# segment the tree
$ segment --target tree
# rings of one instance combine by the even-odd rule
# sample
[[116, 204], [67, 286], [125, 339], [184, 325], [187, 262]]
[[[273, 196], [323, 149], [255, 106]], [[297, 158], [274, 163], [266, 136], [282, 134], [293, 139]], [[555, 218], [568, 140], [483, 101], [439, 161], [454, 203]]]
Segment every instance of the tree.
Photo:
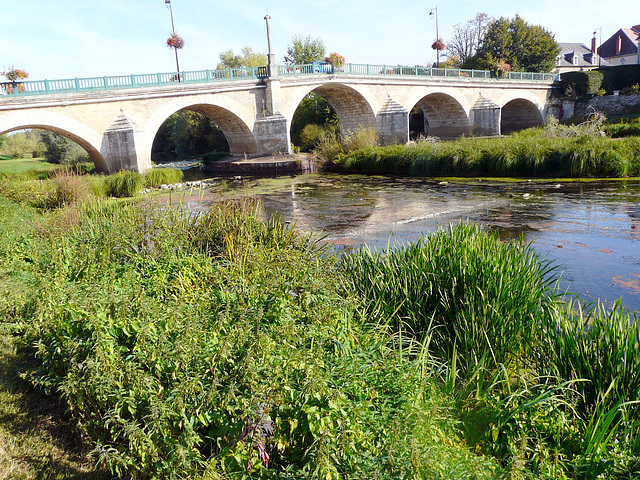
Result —
[[229, 151], [228, 143], [219, 127], [211, 120], [201, 113], [189, 110], [181, 110], [171, 115], [161, 126], [154, 140], [152, 149], [154, 157], [161, 161], [171, 157], [182, 158], [207, 153], [213, 151]]
[[302, 139], [302, 133], [306, 126], [311, 125], [315, 125], [323, 129], [332, 130], [336, 130], [339, 124], [339, 120], [335, 111], [328, 101], [319, 95], [310, 93], [303, 98], [294, 114], [291, 125], [291, 140], [294, 145], [303, 147], [304, 150], [311, 146]]
[[481, 45], [474, 59], [477, 65], [481, 68], [494, 69], [498, 63], [508, 63], [513, 71], [539, 72], [549, 72], [555, 68], [556, 58], [560, 49], [552, 34], [541, 26], [533, 26], [524, 21], [520, 16], [516, 15], [514, 19], [502, 18], [493, 22], [488, 28]]
[[245, 47], [240, 51], [243, 52], [239, 55], [234, 54], [233, 50], [230, 49], [219, 54], [220, 62], [216, 68], [220, 70], [228, 68], [255, 67], [263, 67], [268, 64], [267, 55], [263, 53], [254, 52], [251, 47]]
[[88, 160], [88, 154], [84, 149], [74, 142], [61, 135], [57, 134], [53, 132], [44, 130], [40, 134], [40, 138], [45, 147], [44, 152], [44, 157], [46, 161], [50, 163], [70, 165]]
[[481, 45], [488, 28], [496, 19], [484, 13], [477, 13], [473, 19], [467, 21], [464, 25], [456, 24], [452, 35], [450, 39], [447, 43], [447, 55], [450, 59], [455, 57], [454, 64], [458, 67], [463, 65], [476, 54]]
[[287, 48], [287, 54], [284, 59], [287, 64], [309, 64], [314, 62], [323, 60], [325, 56], [325, 46], [322, 40], [318, 38], [312, 38], [309, 34], [306, 38], [299, 35], [295, 35], [292, 40], [292, 45]]

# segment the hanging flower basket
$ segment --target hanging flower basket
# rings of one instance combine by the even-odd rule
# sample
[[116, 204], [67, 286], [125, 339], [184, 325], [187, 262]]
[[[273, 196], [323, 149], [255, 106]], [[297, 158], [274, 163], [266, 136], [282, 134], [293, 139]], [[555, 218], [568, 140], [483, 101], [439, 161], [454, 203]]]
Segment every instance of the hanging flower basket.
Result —
[[331, 64], [334, 68], [339, 69], [345, 64], [345, 58], [341, 55], [337, 53], [333, 52], [329, 56], [325, 58], [325, 62], [327, 62]]
[[16, 69], [12, 67], [10, 70], [2, 72], [2, 75], [8, 80], [12, 82], [16, 82], [16, 81], [28, 78], [29, 74], [24, 70], [18, 69]]
[[174, 33], [168, 38], [166, 43], [169, 48], [181, 49], [183, 48], [185, 43], [183, 39], [179, 35]]
[[434, 50], [436, 50], [441, 51], [445, 49], [445, 43], [440, 39], [438, 39], [432, 44], [431, 48]]
[[505, 62], [499, 62], [494, 67], [497, 72], [505, 73], [510, 71], [511, 69], [511, 65]]

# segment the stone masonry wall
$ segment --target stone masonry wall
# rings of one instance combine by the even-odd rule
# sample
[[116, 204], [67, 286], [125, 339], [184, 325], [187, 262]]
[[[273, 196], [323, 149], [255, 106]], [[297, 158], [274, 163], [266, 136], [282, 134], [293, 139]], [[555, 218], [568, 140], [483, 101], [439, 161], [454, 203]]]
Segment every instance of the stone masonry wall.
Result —
[[640, 94], [633, 94], [631, 95], [620, 95], [618, 96], [610, 95], [598, 97], [594, 97], [587, 101], [575, 101], [575, 115], [579, 118], [585, 118], [594, 111], [603, 112], [607, 117], [622, 116], [630, 114], [636, 114], [640, 113]]

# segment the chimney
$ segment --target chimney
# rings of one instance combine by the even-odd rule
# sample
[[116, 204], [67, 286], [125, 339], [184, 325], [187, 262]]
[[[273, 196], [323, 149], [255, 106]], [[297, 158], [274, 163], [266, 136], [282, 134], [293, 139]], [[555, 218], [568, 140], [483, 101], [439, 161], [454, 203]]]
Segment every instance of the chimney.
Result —
[[598, 53], [597, 52], [597, 44], [596, 35], [594, 31], [594, 35], [591, 42], [591, 52], [594, 54]]

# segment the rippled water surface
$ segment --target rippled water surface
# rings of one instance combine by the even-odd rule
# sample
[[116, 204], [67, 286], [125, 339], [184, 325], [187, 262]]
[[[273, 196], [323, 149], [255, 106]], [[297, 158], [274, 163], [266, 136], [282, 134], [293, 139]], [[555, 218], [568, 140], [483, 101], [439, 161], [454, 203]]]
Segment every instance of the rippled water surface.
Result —
[[610, 304], [621, 296], [624, 306], [640, 311], [640, 180], [581, 182], [547, 181], [503, 182], [473, 179], [449, 181], [403, 178], [325, 175], [300, 175], [302, 176], [257, 179], [237, 178], [213, 180], [215, 185], [193, 204], [203, 207], [223, 197], [243, 195], [259, 198], [269, 212], [277, 212], [302, 230], [321, 231], [339, 248], [351, 248], [366, 244], [377, 247], [402, 244], [413, 241], [443, 226], [462, 221], [472, 221], [498, 231], [502, 239], [522, 238], [530, 242], [541, 257], [553, 260], [562, 270], [561, 288], [578, 294], [589, 300], [600, 298]]

